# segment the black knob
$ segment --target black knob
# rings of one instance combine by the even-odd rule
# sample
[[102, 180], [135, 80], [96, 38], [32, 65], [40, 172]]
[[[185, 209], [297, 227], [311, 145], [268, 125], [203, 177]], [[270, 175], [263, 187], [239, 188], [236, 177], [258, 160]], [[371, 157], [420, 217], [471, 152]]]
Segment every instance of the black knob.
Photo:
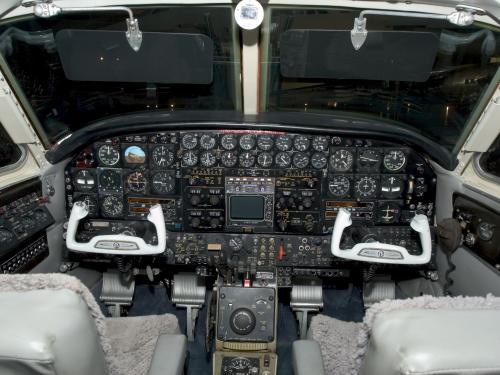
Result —
[[202, 221], [198, 218], [193, 218], [191, 221], [191, 226], [192, 228], [196, 228], [200, 226], [201, 222]]
[[209, 201], [210, 205], [213, 205], [214, 206], [219, 204], [220, 200], [221, 199], [217, 196], [214, 195], [210, 196]]
[[255, 316], [252, 311], [246, 308], [239, 308], [232, 313], [230, 319], [230, 324], [232, 331], [240, 335], [247, 335], [251, 333], [254, 329], [256, 325], [256, 320]]
[[215, 228], [214, 229], [218, 227], [220, 223], [219, 219], [215, 218], [213, 218], [210, 220], [210, 224], [211, 228]]
[[306, 209], [311, 207], [312, 205], [312, 200], [309, 198], [304, 198], [302, 202], [302, 204]]
[[193, 195], [190, 200], [190, 202], [192, 206], [196, 206], [201, 203], [201, 197], [197, 195]]

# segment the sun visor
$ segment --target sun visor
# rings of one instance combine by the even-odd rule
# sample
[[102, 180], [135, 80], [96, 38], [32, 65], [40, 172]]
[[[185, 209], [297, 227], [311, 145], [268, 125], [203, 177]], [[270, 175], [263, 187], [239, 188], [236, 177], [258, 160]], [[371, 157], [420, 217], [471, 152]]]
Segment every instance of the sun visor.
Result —
[[210, 84], [213, 80], [213, 41], [205, 35], [199, 34], [143, 32], [143, 40], [140, 50], [136, 53], [129, 45], [124, 31], [90, 30], [79, 30], [65, 29], [58, 32], [55, 37], [57, 47], [67, 79], [77, 81], [136, 82], [175, 84]]
[[365, 43], [359, 50], [355, 50], [351, 42], [350, 31], [314, 30], [289, 30], [282, 35], [280, 41], [280, 69], [283, 76], [289, 78], [346, 79], [380, 80], [423, 82], [430, 77], [439, 46], [439, 40], [437, 34], [426, 32], [383, 31], [369, 31]]

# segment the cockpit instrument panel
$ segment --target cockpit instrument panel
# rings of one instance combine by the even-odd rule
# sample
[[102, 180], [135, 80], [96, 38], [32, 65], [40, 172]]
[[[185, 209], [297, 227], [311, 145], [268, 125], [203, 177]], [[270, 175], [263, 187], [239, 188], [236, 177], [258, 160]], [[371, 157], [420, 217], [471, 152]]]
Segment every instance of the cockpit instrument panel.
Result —
[[[344, 207], [351, 213], [352, 227], [344, 241], [380, 240], [417, 249], [409, 223], [416, 214], [423, 214], [430, 218], [434, 216], [435, 175], [423, 157], [409, 147], [384, 141], [340, 137], [321, 134], [291, 133], [276, 131], [215, 130], [211, 131], [183, 131], [123, 136], [100, 140], [88, 146], [69, 163], [65, 171], [68, 215], [75, 201], [85, 201], [90, 211], [88, 220], [107, 220], [109, 228], [119, 228], [138, 222], [148, 227], [147, 216], [151, 205], [162, 204], [166, 227], [175, 243], [168, 245], [169, 259], [176, 264], [207, 264], [225, 259], [237, 266], [251, 264], [256, 267], [292, 266], [321, 267], [329, 275], [333, 266], [329, 238], [339, 210]], [[291, 268], [283, 268], [280, 272], [288, 272]], [[100, 229], [91, 223], [88, 227]]]

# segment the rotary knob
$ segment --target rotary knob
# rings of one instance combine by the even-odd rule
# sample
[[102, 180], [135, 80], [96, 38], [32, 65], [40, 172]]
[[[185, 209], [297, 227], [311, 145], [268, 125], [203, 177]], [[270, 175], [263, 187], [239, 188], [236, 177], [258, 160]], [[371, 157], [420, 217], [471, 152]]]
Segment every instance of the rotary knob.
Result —
[[230, 324], [232, 331], [240, 335], [247, 335], [251, 333], [254, 329], [256, 325], [256, 320], [255, 316], [252, 311], [246, 308], [239, 308], [232, 313], [230, 319]]
[[201, 203], [201, 197], [197, 195], [193, 195], [190, 200], [190, 202], [192, 206], [196, 206]]

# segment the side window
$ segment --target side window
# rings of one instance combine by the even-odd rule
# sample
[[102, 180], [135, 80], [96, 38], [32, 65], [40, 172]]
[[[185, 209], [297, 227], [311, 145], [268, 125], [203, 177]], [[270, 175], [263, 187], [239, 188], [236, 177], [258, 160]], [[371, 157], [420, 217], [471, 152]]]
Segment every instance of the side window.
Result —
[[0, 173], [3, 168], [8, 167], [18, 162], [22, 156], [22, 151], [19, 146], [14, 143], [1, 124], [0, 125]]
[[500, 178], [500, 136], [498, 136], [494, 143], [491, 146], [488, 152], [483, 153], [479, 159], [479, 163], [482, 170], [488, 174], [498, 178]]

